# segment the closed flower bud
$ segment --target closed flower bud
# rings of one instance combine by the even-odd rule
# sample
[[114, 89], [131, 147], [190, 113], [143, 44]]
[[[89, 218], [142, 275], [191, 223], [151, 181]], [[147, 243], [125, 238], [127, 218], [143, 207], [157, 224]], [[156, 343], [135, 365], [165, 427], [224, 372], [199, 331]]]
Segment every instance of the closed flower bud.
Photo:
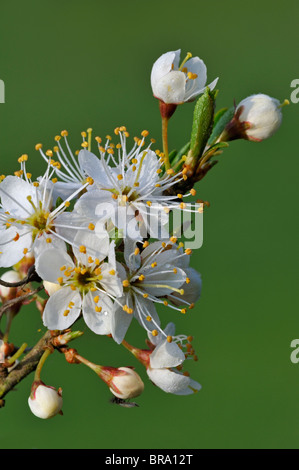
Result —
[[62, 414], [61, 410], [63, 402], [61, 394], [61, 388], [57, 391], [54, 387], [46, 386], [43, 382], [34, 382], [32, 388], [31, 394], [28, 400], [29, 407], [34, 415], [42, 419], [47, 419], [53, 417], [59, 413]]
[[144, 388], [144, 384], [139, 375], [132, 369], [128, 367], [121, 367], [115, 370], [115, 374], [110, 384], [110, 391], [117, 397], [122, 399], [126, 399], [133, 398], [139, 396], [143, 392]]
[[[1, 285], [0, 286], [0, 295], [1, 299], [3, 302], [15, 298], [17, 290], [17, 288], [15, 287], [8, 287]], [[10, 270], [6, 272], [1, 276], [1, 280], [2, 280], [8, 283], [14, 283], [18, 282], [22, 279], [21, 278], [20, 274], [16, 271], [12, 270]]]
[[220, 140], [225, 141], [233, 140], [242, 138], [248, 140], [259, 142], [272, 136], [280, 127], [282, 120], [281, 106], [280, 102], [276, 99], [264, 94], [256, 94], [246, 98], [239, 103], [236, 109], [233, 119], [229, 122], [221, 136]]

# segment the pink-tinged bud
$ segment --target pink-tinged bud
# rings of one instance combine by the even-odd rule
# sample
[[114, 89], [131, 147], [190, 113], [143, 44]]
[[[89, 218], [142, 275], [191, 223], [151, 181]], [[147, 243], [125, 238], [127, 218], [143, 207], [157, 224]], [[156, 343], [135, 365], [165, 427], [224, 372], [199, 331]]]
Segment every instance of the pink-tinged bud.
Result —
[[[0, 285], [0, 295], [2, 302], [6, 301], [11, 300], [16, 297], [17, 289], [16, 287], [6, 287], [2, 285]], [[18, 272], [13, 270], [10, 270], [6, 272], [1, 276], [1, 280], [2, 280], [8, 283], [15, 283], [21, 281], [21, 276]]]
[[55, 416], [59, 413], [62, 414], [61, 410], [63, 402], [62, 397], [62, 393], [61, 388], [57, 391], [54, 387], [46, 386], [42, 381], [37, 381], [33, 383], [30, 396], [28, 402], [30, 408], [33, 414], [39, 418], [44, 419], [48, 419]]
[[281, 108], [283, 105], [276, 99], [264, 94], [257, 94], [248, 97], [241, 101], [236, 108], [235, 114], [233, 118], [228, 124], [224, 130], [220, 140], [223, 141], [228, 141], [242, 138], [248, 140], [259, 142], [271, 137], [280, 127], [282, 120], [282, 115]]
[[139, 396], [143, 392], [144, 388], [144, 384], [139, 375], [132, 369], [128, 367], [121, 367], [114, 370], [113, 377], [110, 383], [110, 391], [117, 397], [123, 399], [128, 399], [133, 398]]

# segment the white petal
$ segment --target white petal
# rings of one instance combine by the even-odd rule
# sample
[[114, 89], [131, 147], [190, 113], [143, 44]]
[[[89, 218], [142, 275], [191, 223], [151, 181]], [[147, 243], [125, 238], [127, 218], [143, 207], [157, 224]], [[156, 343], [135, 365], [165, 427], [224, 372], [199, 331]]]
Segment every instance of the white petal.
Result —
[[[112, 316], [111, 325], [111, 331], [113, 339], [119, 344], [122, 342], [130, 325], [133, 318], [133, 315], [125, 312], [122, 307], [115, 303], [114, 306], [114, 311]], [[132, 308], [132, 305], [125, 296], [120, 299], [121, 304], [127, 304], [129, 308]]]
[[185, 83], [186, 79], [184, 73], [179, 71], [172, 71], [165, 75], [156, 83], [155, 87], [155, 91], [154, 95], [165, 103], [170, 104], [179, 104], [184, 102], [185, 96]]
[[151, 73], [151, 84], [153, 91], [153, 93], [156, 97], [155, 89], [157, 82], [165, 75], [172, 70], [172, 66], [176, 61], [176, 66], [178, 66], [178, 59], [177, 59], [180, 55], [180, 50], [176, 51], [171, 51], [166, 53], [162, 55], [157, 59], [153, 65]]
[[150, 357], [150, 364], [152, 368], [164, 368], [175, 367], [183, 363], [185, 359], [185, 355], [181, 349], [180, 349], [176, 343], [173, 342], [169, 343], [166, 339], [158, 344], [155, 349], [152, 353]]
[[86, 174], [91, 177], [97, 183], [104, 187], [110, 187], [111, 183], [109, 179], [106, 174], [104, 167], [100, 159], [95, 155], [89, 151], [84, 149], [79, 152], [78, 158], [80, 166]]
[[[9, 229], [0, 231], [0, 267], [10, 267], [20, 261], [24, 256], [24, 249], [30, 250], [32, 245], [32, 234], [30, 231], [27, 235], [20, 236], [28, 230], [28, 228], [20, 228], [10, 227]], [[16, 242], [14, 239], [18, 233], [20, 237]]]
[[73, 268], [74, 264], [71, 258], [65, 251], [52, 249], [51, 248], [41, 253], [36, 260], [35, 267], [37, 273], [42, 279], [50, 282], [57, 283], [57, 278], [61, 277], [62, 275], [61, 267], [64, 266]]
[[[113, 309], [113, 304], [109, 297], [100, 293], [94, 292], [95, 293], [88, 292], [84, 298], [82, 307], [84, 320], [88, 327], [95, 333], [101, 335], [106, 335], [111, 334], [111, 321]], [[96, 312], [94, 308], [97, 306], [102, 308], [101, 312]], [[98, 294], [100, 298], [96, 304], [94, 299]]]
[[104, 263], [102, 264], [101, 265], [101, 275], [103, 276], [100, 282], [102, 287], [103, 287], [106, 292], [115, 297], [121, 297], [123, 293], [123, 288], [122, 283], [120, 279], [117, 275], [117, 273], [115, 274], [110, 274], [110, 272], [114, 270], [114, 267], [112, 266], [108, 263]]
[[[51, 330], [63, 330], [68, 328], [76, 321], [80, 314], [82, 301], [80, 294], [68, 287], [64, 287], [52, 295], [47, 302], [43, 315], [43, 322], [46, 327]], [[70, 309], [71, 301], [74, 304]], [[70, 312], [66, 315], [64, 314], [66, 311]]]
[[14, 216], [22, 218], [26, 218], [35, 211], [30, 203], [27, 198], [31, 198], [34, 205], [37, 206], [37, 200], [36, 195], [38, 191], [34, 186], [22, 179], [16, 176], [9, 175], [1, 182], [0, 187], [0, 195], [3, 207], [6, 211], [10, 212]]
[[186, 376], [177, 373], [171, 370], [167, 369], [154, 369], [148, 368], [147, 373], [151, 381], [160, 388], [167, 393], [180, 394], [188, 389], [188, 385], [190, 384], [190, 378]]

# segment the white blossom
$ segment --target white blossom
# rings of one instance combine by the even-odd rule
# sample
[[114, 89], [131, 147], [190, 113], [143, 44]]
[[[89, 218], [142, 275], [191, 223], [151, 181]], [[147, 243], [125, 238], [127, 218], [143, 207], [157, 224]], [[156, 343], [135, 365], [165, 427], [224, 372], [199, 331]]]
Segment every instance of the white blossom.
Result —
[[63, 402], [60, 389], [58, 392], [54, 387], [47, 386], [41, 383], [36, 387], [29, 397], [28, 402], [30, 408], [33, 414], [39, 418], [44, 419], [48, 419], [60, 413], [62, 408]]
[[[194, 57], [189, 53], [180, 66], [180, 56], [181, 50], [178, 50], [165, 53], [157, 59], [152, 68], [151, 75], [151, 84], [154, 96], [160, 100], [167, 104], [179, 104], [195, 100], [198, 95], [204, 92], [206, 86], [207, 76], [207, 70], [203, 61], [198, 57]], [[211, 90], [215, 88], [218, 78], [208, 85]]]

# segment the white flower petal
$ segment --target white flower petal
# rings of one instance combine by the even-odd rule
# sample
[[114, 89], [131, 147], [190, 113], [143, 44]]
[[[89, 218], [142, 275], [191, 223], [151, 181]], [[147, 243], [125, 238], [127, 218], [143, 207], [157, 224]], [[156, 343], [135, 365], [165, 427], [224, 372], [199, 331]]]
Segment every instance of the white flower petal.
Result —
[[184, 73], [180, 71], [172, 71], [160, 78], [157, 82], [155, 86], [155, 91], [154, 95], [165, 103], [168, 104], [179, 104], [184, 102], [185, 94], [185, 83], [186, 79]]
[[152, 68], [151, 75], [151, 84], [153, 91], [153, 93], [156, 97], [156, 85], [159, 80], [165, 75], [172, 70], [172, 66], [176, 61], [176, 69], [178, 66], [178, 62], [180, 54], [180, 50], [176, 51], [171, 51], [164, 54], [159, 57], [155, 62]]
[[[81, 312], [81, 308], [82, 300], [80, 294], [68, 287], [63, 287], [63, 288], [54, 293], [48, 300], [43, 314], [43, 322], [46, 327], [51, 330], [63, 330], [68, 328], [76, 321], [79, 316]], [[66, 316], [66, 311], [68, 313]]]
[[181, 394], [187, 390], [190, 383], [190, 378], [186, 376], [177, 373], [171, 370], [167, 369], [154, 369], [148, 368], [147, 373], [151, 381], [160, 388], [167, 393], [177, 394]]
[[[101, 335], [106, 335], [111, 334], [111, 321], [113, 309], [113, 303], [108, 296], [94, 292], [95, 293], [88, 292], [84, 297], [82, 309], [83, 313], [83, 317], [85, 322], [90, 329], [95, 333]], [[102, 309], [101, 312], [96, 312], [94, 308], [97, 306]], [[94, 298], [99, 295], [99, 300], [96, 304]]]
[[36, 260], [35, 265], [35, 269], [38, 274], [42, 279], [50, 282], [57, 283], [57, 279], [62, 276], [62, 272], [60, 268], [64, 266], [73, 268], [74, 264], [71, 258], [65, 251], [50, 248], [40, 254]]
[[175, 367], [183, 363], [185, 359], [185, 355], [175, 342], [168, 342], [165, 338], [165, 340], [159, 343], [154, 350], [150, 356], [150, 366], [153, 368], [164, 368]]
[[25, 218], [29, 216], [34, 212], [34, 209], [27, 198], [31, 198], [33, 204], [37, 207], [37, 198], [38, 190], [34, 186], [22, 179], [16, 176], [8, 175], [0, 184], [0, 195], [3, 207], [9, 212], [13, 215], [20, 218]]

